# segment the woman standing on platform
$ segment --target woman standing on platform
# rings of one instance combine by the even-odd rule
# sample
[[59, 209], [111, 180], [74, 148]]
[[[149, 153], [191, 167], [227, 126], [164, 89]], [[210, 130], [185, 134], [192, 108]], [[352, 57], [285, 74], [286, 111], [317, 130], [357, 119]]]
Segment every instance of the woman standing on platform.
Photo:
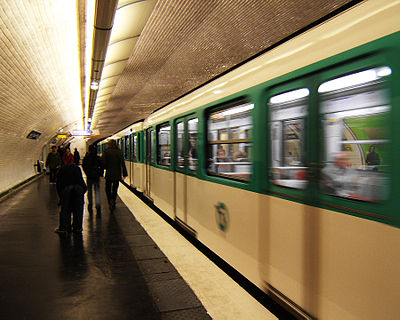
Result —
[[74, 164], [74, 157], [72, 153], [71, 152], [69, 147], [68, 146], [65, 150], [65, 152], [62, 157], [63, 165], [70, 164]]

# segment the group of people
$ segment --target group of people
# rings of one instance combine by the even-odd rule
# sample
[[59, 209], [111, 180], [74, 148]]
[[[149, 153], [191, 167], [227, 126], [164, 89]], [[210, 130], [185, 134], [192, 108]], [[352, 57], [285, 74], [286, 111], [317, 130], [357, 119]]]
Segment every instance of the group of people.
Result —
[[79, 152], [76, 147], [73, 155], [69, 146], [64, 148], [55, 146], [51, 146], [51, 151], [47, 156], [45, 165], [47, 169], [48, 168], [50, 176], [50, 183], [56, 183], [57, 173], [60, 168], [64, 165], [73, 163], [79, 166], [80, 160], [80, 156]]
[[[97, 214], [101, 215], [100, 178], [106, 170], [105, 179], [105, 189], [110, 210], [113, 211], [115, 207], [119, 181], [128, 175], [122, 151], [118, 147], [115, 140], [109, 140], [107, 149], [104, 152], [101, 158], [97, 155], [97, 151], [94, 145], [89, 146], [89, 150], [83, 159], [82, 166], [86, 176], [86, 184], [83, 178], [79, 163], [72, 162], [62, 165], [56, 174], [56, 182], [57, 192], [59, 196], [61, 208], [58, 228], [54, 231], [60, 234], [67, 234], [68, 232], [81, 233], [82, 231], [84, 200], [84, 195], [88, 190], [88, 209], [89, 213], [93, 213], [93, 188], [95, 195], [95, 205]], [[50, 164], [57, 162], [55, 154], [57, 152], [56, 147], [52, 147], [52, 150], [48, 157], [46, 164], [50, 169], [50, 181], [54, 181]], [[71, 222], [71, 214], [72, 216], [72, 225]]]

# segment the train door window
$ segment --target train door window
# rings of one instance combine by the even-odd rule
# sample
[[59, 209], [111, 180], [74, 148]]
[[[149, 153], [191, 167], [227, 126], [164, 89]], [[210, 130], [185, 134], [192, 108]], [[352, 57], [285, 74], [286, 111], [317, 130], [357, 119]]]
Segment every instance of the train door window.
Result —
[[129, 160], [129, 150], [130, 146], [129, 141], [129, 136], [125, 136], [124, 139], [124, 152], [125, 160]]
[[138, 160], [138, 136], [136, 133], [133, 137], [133, 159], [136, 163]]
[[177, 125], [177, 167], [180, 168], [184, 168], [185, 165], [184, 160], [184, 122], [178, 122]]
[[170, 146], [171, 146], [170, 141], [170, 136], [171, 128], [169, 124], [165, 123], [158, 127], [158, 164], [161, 165], [165, 166], [169, 166], [171, 161]]
[[252, 164], [250, 159], [252, 144], [251, 140], [252, 122], [252, 110], [255, 104], [249, 103], [242, 103], [234, 106], [231, 105], [225, 109], [216, 111], [209, 114], [207, 123], [208, 127], [208, 172], [214, 175], [218, 175], [240, 180], [250, 180]]
[[305, 162], [305, 120], [307, 116], [309, 90], [306, 88], [301, 88], [276, 95], [270, 98], [269, 103], [270, 116], [271, 144], [271, 182], [277, 185], [297, 189], [305, 189], [307, 185], [306, 175], [307, 169]]
[[388, 198], [389, 162], [389, 155], [388, 144], [389, 140], [388, 127], [389, 113], [391, 108], [389, 90], [387, 86], [387, 81], [392, 69], [388, 67], [378, 67], [337, 78], [321, 84], [318, 90], [321, 103], [320, 109], [323, 132], [323, 167], [321, 171], [320, 188], [323, 193], [340, 197], [374, 202], [384, 200]]
[[189, 143], [188, 158], [188, 166], [189, 170], [193, 170], [191, 171], [197, 170], [197, 164], [198, 160], [197, 153], [197, 140], [198, 124], [198, 120], [199, 119], [196, 118], [188, 120], [188, 139]]
[[150, 133], [150, 139], [149, 143], [150, 147], [150, 162], [153, 163], [154, 163], [155, 158], [154, 147], [154, 130], [151, 130]]

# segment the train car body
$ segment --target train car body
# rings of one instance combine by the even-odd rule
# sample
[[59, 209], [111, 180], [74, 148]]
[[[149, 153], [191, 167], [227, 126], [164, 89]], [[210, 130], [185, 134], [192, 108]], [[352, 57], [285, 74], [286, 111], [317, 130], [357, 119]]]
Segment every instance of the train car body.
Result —
[[368, 0], [261, 55], [152, 114], [134, 134], [119, 140], [137, 138], [141, 155], [133, 159], [131, 150], [126, 162], [131, 169], [129, 184], [141, 191], [171, 218], [177, 221], [202, 243], [257, 286], [284, 302], [303, 317], [327, 319], [394, 319], [400, 317], [400, 308], [397, 303], [400, 298], [400, 190], [396, 187], [400, 182], [400, 59], [400, 1]]

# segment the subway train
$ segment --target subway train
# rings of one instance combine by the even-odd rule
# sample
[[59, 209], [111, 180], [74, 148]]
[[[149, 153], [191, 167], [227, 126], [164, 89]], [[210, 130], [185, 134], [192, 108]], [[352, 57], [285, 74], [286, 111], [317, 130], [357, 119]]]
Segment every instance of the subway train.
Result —
[[[361, 3], [321, 24], [282, 43], [158, 110], [145, 119], [114, 135], [124, 153], [129, 175], [125, 182], [146, 196], [162, 211], [252, 283], [290, 308], [301, 318], [338, 319], [400, 319], [400, 187], [400, 140], [400, 1], [370, 0]], [[98, 144], [99, 154], [107, 147], [105, 140]]]

